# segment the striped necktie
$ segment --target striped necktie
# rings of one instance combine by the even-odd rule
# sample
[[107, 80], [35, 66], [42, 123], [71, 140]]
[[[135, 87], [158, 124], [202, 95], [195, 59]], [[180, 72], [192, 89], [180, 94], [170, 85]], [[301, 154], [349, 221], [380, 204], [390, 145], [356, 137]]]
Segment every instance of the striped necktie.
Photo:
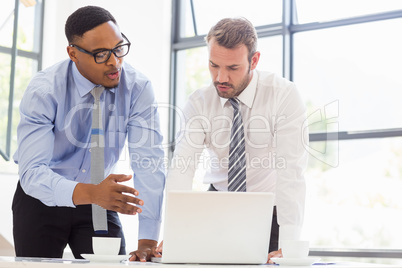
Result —
[[228, 191], [242, 192], [246, 192], [246, 162], [245, 147], [244, 132], [242, 120], [241, 115], [239, 109], [239, 100], [234, 98], [229, 99], [229, 100], [234, 110], [233, 121], [231, 133], [229, 152], [229, 158], [228, 181]]
[[[104, 86], [98, 86], [93, 88], [91, 92], [94, 98], [94, 104], [92, 118], [91, 143], [91, 184], [98, 184], [104, 180], [104, 134], [102, 124], [102, 114], [100, 104], [100, 96], [104, 90]], [[105, 209], [95, 204], [92, 204], [92, 213], [93, 225], [95, 233], [100, 234], [104, 234], [108, 232], [107, 219], [107, 214]]]

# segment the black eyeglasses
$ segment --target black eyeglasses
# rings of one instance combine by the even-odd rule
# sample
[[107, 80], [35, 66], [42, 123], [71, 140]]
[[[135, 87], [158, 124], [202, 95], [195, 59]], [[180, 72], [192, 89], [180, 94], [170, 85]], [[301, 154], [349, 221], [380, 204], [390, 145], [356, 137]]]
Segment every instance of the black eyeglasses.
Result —
[[131, 44], [129, 40], [127, 38], [123, 33], [121, 33], [123, 37], [128, 43], [117, 46], [116, 47], [112, 49], [104, 50], [93, 53], [86, 50], [76, 45], [72, 44], [69, 46], [74, 47], [78, 49], [79, 51], [93, 56], [96, 63], [99, 64], [103, 63], [108, 61], [112, 53], [118, 58], [124, 57], [128, 54]]

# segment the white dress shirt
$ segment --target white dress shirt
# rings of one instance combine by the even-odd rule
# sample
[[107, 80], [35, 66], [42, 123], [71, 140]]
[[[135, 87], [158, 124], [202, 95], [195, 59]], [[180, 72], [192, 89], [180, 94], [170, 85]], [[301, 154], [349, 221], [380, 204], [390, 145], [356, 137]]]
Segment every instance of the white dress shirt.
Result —
[[[246, 89], [238, 96], [244, 128], [247, 164], [246, 171], [247, 192], [275, 192], [275, 204], [277, 208], [280, 239], [299, 239], [303, 219], [305, 200], [305, 185], [304, 172], [307, 165], [308, 155], [304, 147], [308, 145], [308, 132], [305, 111], [305, 106], [294, 84], [291, 82], [272, 73], [258, 71], [254, 71], [252, 79]], [[227, 99], [219, 97], [213, 84], [209, 86], [198, 90], [193, 93], [182, 111], [178, 111], [182, 122], [176, 138], [176, 146], [173, 158], [169, 168], [167, 183], [167, 190], [191, 190], [194, 176], [199, 161], [204, 161], [203, 165], [207, 169], [204, 179], [204, 183], [211, 184], [219, 191], [227, 191], [228, 177], [228, 162], [230, 135], [233, 113], [233, 109]], [[205, 148], [208, 157], [201, 157]]]

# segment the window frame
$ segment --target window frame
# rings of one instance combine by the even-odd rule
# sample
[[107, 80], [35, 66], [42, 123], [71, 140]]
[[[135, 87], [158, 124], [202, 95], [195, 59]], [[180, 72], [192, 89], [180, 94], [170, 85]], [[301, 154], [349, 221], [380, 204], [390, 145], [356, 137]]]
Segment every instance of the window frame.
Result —
[[[282, 19], [282, 23], [260, 26], [256, 27], [257, 33], [259, 38], [280, 35], [282, 36], [283, 53], [282, 57], [283, 65], [282, 76], [293, 82], [293, 36], [297, 33], [306, 31], [310, 31], [363, 23], [402, 18], [402, 10], [397, 10], [385, 12], [323, 22], [317, 22], [301, 24], [296, 23], [297, 14], [295, 0], [282, 0], [283, 9]], [[180, 36], [181, 30], [180, 26], [184, 20], [184, 6], [183, 1], [190, 1], [192, 14], [192, 20], [195, 21], [193, 5], [191, 0], [172, 0], [171, 55], [170, 86], [170, 104], [176, 107], [176, 88], [177, 84], [176, 80], [177, 60], [178, 51], [205, 46], [204, 35], [197, 35], [185, 38]], [[361, 131], [348, 131], [313, 133], [309, 134], [310, 142], [331, 141], [362, 139], [372, 139], [398, 137], [402, 136], [402, 128], [391, 128], [389, 129], [373, 129]], [[310, 249], [310, 255], [317, 256], [346, 257], [362, 257], [385, 258], [401, 258], [402, 250], [362, 249], [349, 249], [345, 250], [336, 248], [316, 249]], [[168, 138], [170, 146], [168, 152], [171, 159], [175, 146], [174, 140], [176, 129], [176, 116], [174, 112], [170, 111], [169, 118], [169, 134]], [[193, 23], [195, 35], [197, 32], [196, 25]]]
[[38, 47], [38, 52], [21, 50], [17, 48], [18, 30], [19, 12], [20, 0], [15, 0], [14, 11], [12, 48], [0, 46], [0, 53], [11, 55], [10, 74], [10, 79], [7, 122], [6, 139], [5, 147], [4, 149], [0, 147], [0, 154], [6, 162], [11, 160], [11, 140], [12, 132], [13, 112], [13, 108], [15, 84], [15, 77], [17, 57], [21, 57], [35, 60], [38, 62], [37, 67], [37, 71], [42, 69], [43, 38], [43, 32], [44, 24], [43, 19], [45, 0], [39, 1], [36, 2], [35, 9], [34, 42], [34, 47]]

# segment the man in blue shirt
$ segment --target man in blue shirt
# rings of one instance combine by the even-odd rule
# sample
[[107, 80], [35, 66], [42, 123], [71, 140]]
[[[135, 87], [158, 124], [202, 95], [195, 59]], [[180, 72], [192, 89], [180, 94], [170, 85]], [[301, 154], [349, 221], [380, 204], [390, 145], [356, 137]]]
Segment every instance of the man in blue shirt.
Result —
[[[138, 250], [132, 252], [131, 260], [145, 261], [155, 255], [161, 220], [161, 207], [165, 182], [162, 143], [157, 107], [151, 83], [146, 77], [129, 65], [123, 62], [123, 57], [129, 52], [130, 42], [121, 32], [113, 16], [103, 8], [92, 6], [87, 6], [77, 10], [66, 20], [65, 31], [69, 44], [67, 51], [70, 58], [36, 74], [27, 88], [20, 106], [21, 121], [18, 127], [18, 147], [14, 159], [19, 166], [19, 181], [13, 202], [13, 227], [16, 255], [23, 257], [62, 257], [64, 249], [68, 243], [76, 259], [81, 257], [81, 253], [92, 253], [92, 238], [95, 234], [92, 223], [91, 203], [107, 209], [108, 236], [122, 237], [120, 254], [125, 254], [125, 243], [121, 225], [117, 212], [134, 215], [139, 213], [139, 235]], [[91, 91], [95, 86], [103, 86], [105, 89], [100, 97], [100, 103], [103, 121], [105, 173], [100, 184], [90, 184], [91, 150], [91, 126], [94, 101]], [[132, 175], [113, 174], [113, 169], [125, 145], [127, 138], [135, 188], [119, 184], [131, 179]]]

